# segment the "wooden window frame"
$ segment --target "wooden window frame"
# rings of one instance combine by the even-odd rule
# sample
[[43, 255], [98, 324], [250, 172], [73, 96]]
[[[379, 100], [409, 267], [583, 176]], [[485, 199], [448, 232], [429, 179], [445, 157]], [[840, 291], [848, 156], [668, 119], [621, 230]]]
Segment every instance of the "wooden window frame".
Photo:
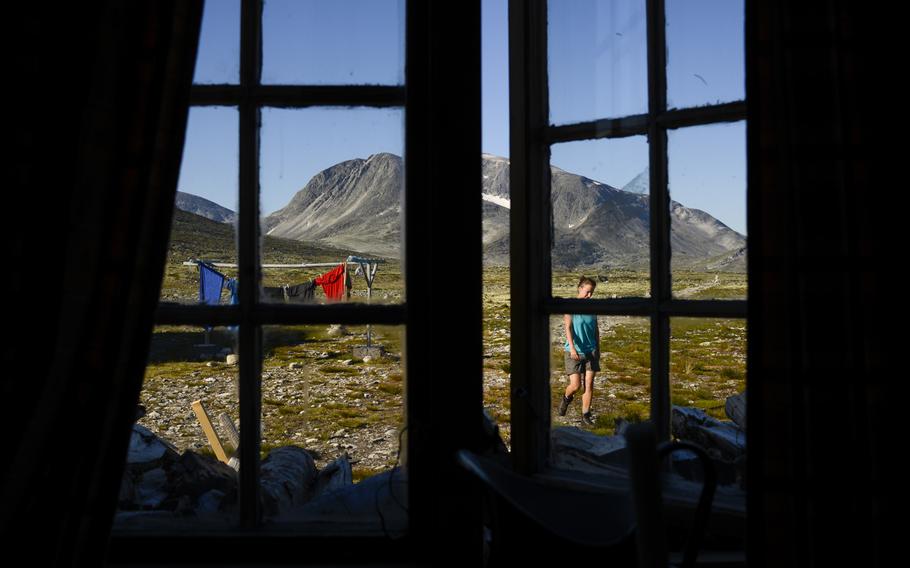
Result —
[[[239, 108], [239, 174], [238, 281], [258, 284], [240, 287], [238, 306], [158, 306], [155, 324], [239, 325], [240, 413], [241, 427], [240, 447], [258, 458], [240, 461], [240, 525], [232, 529], [185, 534], [114, 532], [107, 559], [114, 565], [219, 562], [237, 564], [289, 559], [301, 564], [376, 563], [435, 558], [439, 550], [451, 550], [451, 557], [475, 558], [481, 549], [468, 544], [481, 541], [480, 511], [455, 460], [457, 448], [478, 448], [482, 440], [482, 282], [481, 211], [476, 199], [481, 190], [480, 135], [480, 1], [452, 3], [407, 2], [405, 10], [405, 86], [292, 86], [259, 84], [262, 55], [262, 0], [241, 0], [240, 84], [193, 85], [191, 106], [229, 106]], [[323, 323], [405, 325], [402, 363], [406, 369], [405, 410], [407, 430], [401, 451], [408, 482], [408, 528], [406, 536], [308, 533], [295, 526], [263, 526], [258, 500], [261, 390], [261, 325]], [[394, 305], [335, 304], [322, 306], [259, 304], [259, 115], [262, 106], [294, 108], [333, 106], [400, 107], [405, 110], [405, 172], [402, 269], [407, 294], [405, 303]], [[439, 361], [451, 358], [450, 334], [469, 355], [438, 366]], [[458, 264], [460, 280], [445, 277], [451, 264]]]
[[[646, 0], [648, 64], [648, 113], [555, 126], [549, 123], [547, 21], [547, 0], [509, 0], [511, 180], [511, 236], [512, 357], [511, 432], [513, 463], [517, 470], [530, 475], [548, 470], [550, 450], [550, 418], [549, 317], [569, 313], [648, 317], [650, 322], [651, 376], [651, 420], [655, 423], [660, 441], [670, 439], [670, 317], [710, 317], [747, 319], [748, 300], [681, 300], [672, 297], [670, 255], [670, 204], [668, 188], [667, 129], [747, 120], [745, 100], [694, 108], [667, 110], [665, 0]], [[550, 146], [559, 142], [618, 138], [645, 134], [649, 141], [650, 189], [650, 297], [582, 300], [551, 297], [551, 241]]]

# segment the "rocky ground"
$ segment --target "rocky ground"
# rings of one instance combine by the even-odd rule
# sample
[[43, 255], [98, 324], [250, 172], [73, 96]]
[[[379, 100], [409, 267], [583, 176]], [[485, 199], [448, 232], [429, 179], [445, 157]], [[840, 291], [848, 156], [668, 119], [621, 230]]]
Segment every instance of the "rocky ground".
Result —
[[[366, 360], [354, 356], [354, 348], [365, 343], [366, 327], [265, 327], [262, 392], [263, 458], [273, 448], [291, 444], [310, 450], [319, 469], [346, 453], [350, 457], [355, 481], [394, 467], [397, 462], [404, 416], [404, 371], [401, 363], [402, 327], [374, 326], [374, 342], [384, 346], [385, 356]], [[238, 365], [227, 363], [227, 354], [235, 352], [233, 335], [216, 331], [210, 340], [217, 346], [210, 353], [198, 347], [204, 336], [198, 328], [173, 326], [156, 328], [140, 402], [148, 412], [139, 422], [181, 450], [211, 451], [190, 404], [201, 400], [226, 446], [231, 446], [218, 421], [219, 414], [227, 413], [240, 428], [237, 389]], [[671, 393], [674, 405], [699, 407], [715, 418], [724, 419], [724, 399], [745, 390], [745, 323], [737, 320], [674, 318], [671, 323]], [[598, 423], [589, 430], [600, 435], [613, 435], [617, 419], [633, 421], [648, 418], [650, 395], [650, 327], [647, 318], [598, 317], [603, 344], [601, 370], [595, 381], [594, 413]], [[505, 445], [510, 448], [510, 348], [508, 271], [503, 268], [487, 268], [484, 279], [484, 406], [497, 425]], [[554, 315], [551, 321], [551, 397], [554, 402], [553, 426], [581, 426], [579, 395], [565, 417], [558, 417], [554, 407], [566, 385], [562, 356], [562, 318]], [[603, 294], [644, 295], [648, 279], [633, 275], [623, 279], [619, 275], [600, 287]], [[716, 291], [714, 278], [688, 281], [683, 292], [686, 297]], [[559, 295], [568, 296], [578, 276], [561, 275]], [[738, 287], [738, 280], [725, 281], [722, 276], [720, 284]]]
[[[347, 453], [355, 470], [363, 475], [391, 468], [397, 463], [400, 430], [403, 423], [403, 382], [397, 338], [387, 336], [388, 331], [376, 332], [375, 341], [395, 348], [379, 358], [365, 360], [352, 357], [353, 347], [364, 343], [363, 334], [349, 331], [332, 335], [323, 327], [325, 337], [307, 331], [297, 332], [302, 336], [299, 344], [280, 340], [263, 362], [262, 400], [263, 456], [273, 447], [291, 444], [310, 450], [319, 468]], [[206, 451], [209, 445], [191, 405], [196, 399], [202, 402], [223, 443], [231, 450], [227, 434], [221, 427], [217, 417], [226, 412], [241, 429], [237, 392], [238, 365], [226, 363], [219, 351], [215, 361], [159, 361], [148, 366], [140, 402], [148, 412], [138, 422], [166, 439], [180, 450]], [[269, 343], [268, 329], [265, 341]]]

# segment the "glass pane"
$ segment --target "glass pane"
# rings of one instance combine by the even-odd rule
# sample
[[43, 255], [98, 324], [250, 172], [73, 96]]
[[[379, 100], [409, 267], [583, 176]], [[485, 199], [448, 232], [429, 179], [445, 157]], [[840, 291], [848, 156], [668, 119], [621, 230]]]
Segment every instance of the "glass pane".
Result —
[[[574, 315], [570, 320], [572, 343], [581, 359], [575, 360], [568, 349], [565, 316], [551, 316], [551, 364], [552, 438], [551, 464], [561, 469], [580, 469], [598, 465], [619, 465], [625, 459], [614, 451], [600, 452], [614, 444], [617, 451], [625, 446], [621, 435], [628, 424], [650, 419], [650, 326], [648, 318]], [[591, 411], [592, 423], [585, 422], [583, 412], [586, 407]], [[590, 453], [590, 443], [598, 444], [598, 455]], [[560, 414], [567, 393], [571, 400], [565, 407], [565, 414]], [[595, 318], [598, 337], [593, 330], [591, 318]], [[596, 346], [600, 353], [590, 351], [588, 345]], [[588, 383], [587, 377], [593, 370], [593, 382]]]
[[364, 84], [401, 85], [404, 81], [404, 0], [266, 0], [263, 11], [263, 60], [262, 83], [267, 84], [297, 84], [320, 85]]
[[362, 523], [383, 530], [376, 510], [380, 507], [388, 532], [399, 532], [406, 529], [406, 477], [400, 452], [404, 446], [404, 403], [405, 377], [402, 359], [403, 328], [399, 326], [304, 325], [300, 326], [267, 326], [263, 331], [264, 344], [262, 393], [263, 433], [262, 439], [263, 487], [269, 488], [269, 478], [280, 481], [283, 471], [296, 471], [298, 485], [284, 485], [286, 492], [264, 493], [265, 517], [278, 522], [317, 522], [329, 515], [333, 521]]
[[119, 495], [119, 502], [114, 524], [116, 530], [195, 530], [226, 529], [236, 526], [238, 518], [237, 499], [239, 462], [231, 460], [237, 447], [235, 435], [239, 415], [237, 349], [237, 333], [234, 329], [219, 327], [210, 329], [188, 326], [157, 326], [152, 335], [149, 356]]
[[746, 173], [745, 122], [672, 130], [668, 131], [669, 185], [671, 204], [671, 255], [672, 289], [674, 297], [686, 299], [745, 299], [747, 295], [746, 266], [747, 247], [746, 226]]
[[[671, 378], [672, 424], [674, 438], [695, 443], [704, 448], [714, 457], [719, 484], [743, 486], [746, 446], [745, 429], [746, 353], [746, 321], [738, 319], [687, 318], [671, 318]], [[674, 462], [681, 473], [694, 479], [701, 469], [691, 454], [685, 455], [674, 453]]]
[[[277, 303], [348, 301], [380, 303], [400, 303], [405, 297], [401, 266], [402, 238], [402, 205], [404, 193], [403, 130], [403, 111], [398, 109], [332, 108], [285, 109], [265, 108], [262, 113], [261, 158], [262, 231], [263, 301]], [[348, 278], [345, 286], [345, 262]]]
[[483, 339], [484, 407], [492, 420], [499, 426], [500, 435], [510, 449], [510, 428], [511, 336], [510, 279], [509, 266], [485, 266], [483, 274]]
[[481, 3], [482, 43], [482, 111], [483, 128], [482, 155], [483, 283], [483, 292], [484, 406], [489, 416], [498, 426], [506, 447], [510, 447], [510, 389], [511, 369], [510, 350], [511, 342], [509, 248], [510, 222], [510, 206], [508, 64], [508, 0], [485, 0]]
[[596, 298], [643, 297], [649, 295], [649, 254], [650, 220], [648, 186], [648, 144], [645, 136], [556, 144], [551, 147], [551, 193], [555, 239], [552, 245], [552, 296], [574, 298], [579, 277], [586, 274], [599, 282], [594, 293]]
[[744, 0], [666, 0], [666, 16], [668, 108], [679, 108], [701, 106], [745, 99], [744, 24]]
[[648, 108], [645, 0], [616, 0], [609, 2], [598, 2], [594, 0], [551, 0], [548, 4], [548, 61], [550, 120], [552, 124], [562, 124], [646, 113]]
[[204, 260], [217, 272], [227, 277], [236, 276], [236, 268], [219, 265], [237, 263], [235, 232], [237, 222], [238, 182], [238, 114], [236, 108], [220, 107], [192, 107], [190, 112], [172, 223], [167, 261], [159, 301], [187, 304], [206, 303], [213, 304], [229, 302], [226, 278], [219, 292], [214, 280], [208, 290], [201, 287], [201, 269], [195, 261]]
[[239, 84], [240, 20], [240, 0], [219, 0], [205, 2], [194, 79], [195, 84]]

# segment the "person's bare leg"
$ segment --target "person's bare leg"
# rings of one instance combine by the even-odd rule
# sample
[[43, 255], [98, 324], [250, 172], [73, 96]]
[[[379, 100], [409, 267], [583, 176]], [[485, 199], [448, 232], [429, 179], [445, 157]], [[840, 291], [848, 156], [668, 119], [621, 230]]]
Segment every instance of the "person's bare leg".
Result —
[[587, 371], [585, 375], [585, 390], [582, 397], [582, 412], [587, 413], [591, 407], [593, 395], [593, 387], [595, 372], [593, 371]]
[[579, 389], [581, 386], [581, 374], [576, 373], [569, 375], [569, 384], [565, 391], [565, 397], [568, 398], [572, 397]]

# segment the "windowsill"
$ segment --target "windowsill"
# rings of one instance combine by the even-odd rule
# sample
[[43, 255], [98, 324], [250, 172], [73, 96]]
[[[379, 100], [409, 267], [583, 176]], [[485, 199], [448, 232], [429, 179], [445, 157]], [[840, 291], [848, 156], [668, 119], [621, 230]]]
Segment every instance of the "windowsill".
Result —
[[395, 476], [375, 476], [364, 480], [357, 484], [336, 489], [298, 506], [289, 508], [274, 516], [269, 516], [261, 527], [252, 530], [239, 528], [236, 515], [215, 512], [197, 513], [191, 516], [179, 517], [168, 511], [117, 512], [111, 536], [144, 537], [214, 537], [237, 534], [313, 536], [317, 537], [378, 537], [396, 539], [406, 536], [408, 529], [407, 474], [401, 469]]
[[[597, 463], [566, 455], [556, 455], [550, 466], [533, 477], [544, 484], [582, 491], [610, 494], [627, 494], [631, 492], [624, 449], [614, 449]], [[746, 491], [735, 485], [720, 485], [716, 487], [706, 533], [723, 541], [744, 541], [746, 530]], [[701, 483], [688, 480], [673, 472], [662, 476], [662, 491], [668, 525], [688, 526], [695, 512], [702, 487]], [[611, 439], [607, 438], [603, 441], [608, 445]]]

